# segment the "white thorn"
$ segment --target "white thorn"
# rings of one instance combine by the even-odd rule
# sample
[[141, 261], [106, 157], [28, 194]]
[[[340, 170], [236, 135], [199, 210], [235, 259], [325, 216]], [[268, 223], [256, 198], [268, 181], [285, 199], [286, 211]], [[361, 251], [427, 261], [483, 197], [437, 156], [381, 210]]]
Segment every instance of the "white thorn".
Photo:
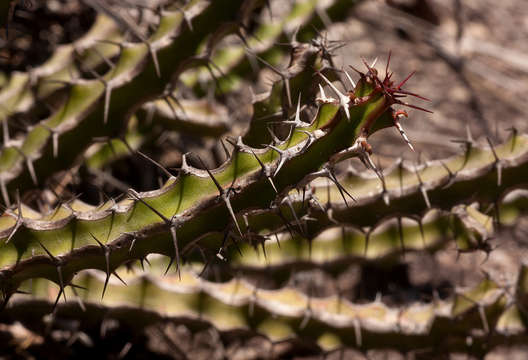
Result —
[[104, 121], [104, 124], [107, 124], [108, 120], [109, 108], [110, 104], [111, 92], [112, 91], [111, 87], [107, 84], [106, 85], [105, 91], [104, 106], [104, 113], [103, 117]]
[[278, 191], [271, 177], [269, 176], [267, 176], [267, 178], [274, 190], [277, 195], [278, 193]]
[[323, 79], [332, 89], [338, 96], [340, 100], [340, 106], [342, 106], [345, 111], [348, 120], [350, 120], [350, 115], [348, 107], [348, 105], [350, 102], [350, 98], [341, 93], [323, 74], [319, 73], [319, 74]]
[[343, 71], [345, 72], [345, 74], [352, 85], [353, 88], [357, 87], [356, 86], [355, 82], [353, 80], [350, 75], [349, 75], [347, 71]]
[[469, 125], [466, 125], [466, 131], [467, 141], [471, 143], [473, 143], [474, 142], [470, 129]]
[[372, 63], [373, 64], [369, 67], [374, 68], [375, 64], [376, 65], [378, 58], [377, 56]]
[[388, 192], [385, 191], [382, 196], [384, 202], [388, 207], [390, 204], [390, 198]]
[[296, 125], [300, 123], [300, 107], [301, 97], [301, 93], [299, 93], [298, 101], [297, 106], [295, 118], [294, 122], [295, 120]]
[[229, 199], [225, 193], [222, 197], [230, 214], [232, 218], [241, 237], [244, 238], [234, 212]]
[[28, 158], [26, 162], [27, 166], [29, 172], [34, 185], [38, 185], [38, 183], [35, 171], [32, 160]]
[[156, 74], [158, 78], [161, 78], [161, 75], [160, 68], [157, 56], [156, 50], [152, 49], [151, 45], [148, 43], [147, 42], [149, 50], [149, 51], [151, 54]]
[[320, 85], [322, 84], [318, 84], [320, 91], [320, 97], [323, 102], [329, 101], [328, 100], [328, 99], [325, 94], [322, 86]]
[[395, 124], [396, 127], [400, 133], [402, 137], [412, 151], [416, 151], [415, 150], [409, 139], [406, 134], [403, 128], [400, 123], [396, 121]]
[[497, 170], [497, 185], [500, 187], [502, 183], [502, 166], [500, 162], [498, 162], [496, 166]]
[[58, 155], [58, 145], [59, 135], [57, 132], [53, 132], [52, 136], [53, 152], [53, 156], [55, 159]]
[[429, 209], [431, 208], [431, 204], [426, 190], [424, 186], [422, 185], [421, 184], [420, 189], [421, 192], [427, 207]]
[[7, 190], [6, 184], [4, 178], [2, 178], [4, 177], [0, 178], [0, 187], [3, 199], [6, 207], [8, 207], [11, 205], [9, 197]]

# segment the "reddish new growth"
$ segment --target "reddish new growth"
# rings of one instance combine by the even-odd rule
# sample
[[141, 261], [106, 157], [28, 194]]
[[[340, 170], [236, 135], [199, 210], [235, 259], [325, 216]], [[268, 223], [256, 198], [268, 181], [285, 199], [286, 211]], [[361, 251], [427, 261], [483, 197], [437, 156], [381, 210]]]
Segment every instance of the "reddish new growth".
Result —
[[386, 68], [385, 76], [383, 80], [379, 78], [377, 69], [369, 65], [364, 59], [363, 62], [368, 70], [366, 74], [349, 65], [352, 69], [358, 73], [365, 82], [373, 86], [373, 90], [369, 95], [357, 98], [352, 90], [347, 94], [354, 105], [361, 105], [382, 94], [385, 100], [384, 106], [381, 107], [378, 112], [374, 113], [364, 127], [365, 136], [372, 124], [378, 116], [388, 109], [390, 110], [395, 126], [411, 149], [414, 150], [401, 125], [399, 120], [401, 116], [408, 117], [407, 111], [401, 110], [396, 111], [389, 107], [392, 105], [397, 104], [427, 112], [432, 113], [430, 110], [401, 101], [400, 99], [409, 96], [413, 96], [430, 102], [430, 100], [415, 93], [402, 89], [402, 87], [415, 73], [413, 70], [407, 77], [396, 86], [391, 79], [393, 73], [388, 71], [391, 57], [391, 53], [389, 52]]

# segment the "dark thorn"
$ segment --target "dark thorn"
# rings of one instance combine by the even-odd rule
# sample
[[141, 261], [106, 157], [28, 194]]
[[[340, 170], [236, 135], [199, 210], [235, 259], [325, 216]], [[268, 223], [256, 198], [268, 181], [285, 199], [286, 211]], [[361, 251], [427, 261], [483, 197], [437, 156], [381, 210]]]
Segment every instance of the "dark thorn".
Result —
[[224, 189], [222, 188], [216, 179], [211, 172], [207, 167], [199, 155], [196, 155], [196, 156], [204, 169], [208, 174], [213, 181], [218, 190], [220, 194], [220, 195], [224, 195], [225, 193]]
[[406, 103], [398, 101], [397, 103], [401, 105], [405, 106], [419, 110], [430, 113], [434, 113], [433, 112], [427, 109], [421, 107]]
[[138, 195], [134, 190], [130, 189], [128, 193], [129, 194], [136, 200], [140, 202], [147, 207], [161, 218], [166, 224], [171, 225], [173, 225], [172, 224], [171, 220], [170, 220], [149, 204], [144, 200], [138, 196]]
[[224, 139], [220, 139], [221, 144], [224, 151], [226, 155], [226, 157], [228, 160], [231, 156], [223, 140]]
[[259, 158], [254, 152], [251, 148], [250, 150], [251, 152], [254, 156], [258, 162], [262, 169], [266, 177], [270, 183], [274, 190], [277, 195], [278, 193], [278, 191], [274, 183], [272, 178], [266, 173], [267, 171], [265, 170], [267, 170], [265, 166]]
[[114, 271], [111, 273], [126, 286], [128, 286], [126, 282]]
[[164, 172], [169, 178], [173, 177], [173, 175], [164, 167], [153, 159], [149, 157], [140, 151], [138, 150], [135, 151], [135, 152], [144, 158], [149, 161]]
[[390, 61], [391, 59], [391, 50], [389, 50], [389, 51], [386, 67], [386, 72], [384, 82], [389, 79], [389, 73], [388, 73]]
[[78, 286], [70, 283], [71, 288], [72, 286], [72, 291], [74, 294], [76, 298], [79, 305], [79, 306], [83, 312], [86, 312], [86, 307], [82, 299], [78, 294], [76, 288], [77, 287], [82, 288]]
[[110, 267], [110, 261], [109, 257], [110, 255], [110, 251], [108, 247], [101, 242], [90, 232], [89, 233], [91, 236], [98, 244], [102, 250], [104, 254], [105, 260], [105, 268], [106, 276], [102, 293], [101, 299], [103, 299], [106, 291], [110, 276], [111, 276]]
[[171, 259], [167, 268], [164, 274], [165, 275], [167, 274], [169, 269], [173, 262], [174, 257], [176, 261], [176, 266], [179, 279], [181, 280], [181, 267], [180, 260], [178, 243], [177, 238], [176, 228], [173, 224], [170, 228], [170, 230], [171, 236], [174, 249], [174, 255]]
[[396, 87], [399, 91], [401, 87], [416, 73], [416, 71], [413, 71]]
[[304, 228], [301, 223], [294, 208], [290, 198], [291, 197], [287, 196], [286, 199], [287, 204], [299, 228], [301, 234], [306, 237], [306, 233]]
[[347, 195], [355, 202], [357, 202], [355, 198], [339, 183], [333, 171], [331, 170], [329, 170], [330, 179], [331, 179], [338, 188], [343, 199], [347, 207], [348, 207], [348, 204], [344, 195], [343, 192]]

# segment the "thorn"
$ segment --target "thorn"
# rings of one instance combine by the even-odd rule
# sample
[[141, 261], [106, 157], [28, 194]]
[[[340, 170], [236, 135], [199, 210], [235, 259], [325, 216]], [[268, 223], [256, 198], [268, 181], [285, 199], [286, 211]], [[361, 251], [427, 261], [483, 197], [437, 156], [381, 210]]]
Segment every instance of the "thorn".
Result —
[[113, 69], [115, 68], [115, 64], [113, 63], [97, 49], [97, 47], [93, 46], [95, 47], [91, 47], [91, 48], [109, 67]]
[[58, 154], [59, 142], [59, 133], [57, 132], [52, 132], [52, 139], [53, 157], [56, 158], [57, 158]]
[[254, 152], [251, 148], [250, 150], [251, 152], [254, 156], [258, 162], [262, 169], [266, 177], [270, 183], [274, 190], [277, 195], [278, 193], [277, 189], [271, 177], [268, 172], [268, 169], [262, 162]]
[[107, 124], [108, 120], [109, 112], [110, 101], [111, 97], [111, 93], [112, 89], [110, 85], [106, 81], [104, 82], [105, 88], [104, 108], [104, 114], [103, 119], [104, 124]]
[[290, 235], [291, 239], [294, 239], [294, 233], [290, 226], [289, 222], [287, 220], [282, 213], [280, 207], [277, 207], [277, 215], [279, 216]]
[[58, 155], [58, 147], [59, 133], [52, 128], [43, 123], [40, 125], [47, 129], [50, 133], [52, 138], [52, 150], [53, 156], [55, 159]]
[[140, 197], [138, 193], [134, 190], [133, 189], [129, 189], [128, 194], [130, 195], [136, 200], [140, 202], [144, 205], [146, 206], [157, 215], [168, 225], [172, 225], [172, 222], [166, 217], [153, 207]]
[[7, 293], [3, 292], [3, 300], [1, 305], [0, 306], [0, 313], [5, 309], [10, 299], [13, 294], [14, 293]]
[[431, 204], [428, 195], [418, 171], [416, 167], [415, 166], [414, 170], [419, 182], [419, 187], [425, 202], [428, 209], [431, 208]]
[[260, 242], [260, 243], [262, 250], [264, 258], [267, 264], [269, 264], [268, 260], [267, 255], [265, 244], [265, 240], [263, 238]]
[[50, 251], [37, 239], [37, 241], [39, 244], [44, 250], [50, 258], [55, 266], [57, 270], [60, 289], [57, 299], [54, 306], [55, 309], [55, 307], [61, 294], [63, 295], [65, 302], [66, 300], [66, 296], [64, 290], [64, 282], [59, 259], [52, 255]]
[[442, 160], [439, 160], [440, 163], [447, 172], [448, 174], [448, 179], [445, 185], [442, 186], [442, 190], [443, 189], [447, 188], [452, 185], [454, 181], [456, 176]]
[[344, 72], [345, 74], [352, 86], [352, 90], [355, 89], [356, 85], [352, 78], [351, 77], [348, 73], [348, 72], [344, 70]]
[[318, 84], [320, 91], [320, 100], [323, 102], [328, 102], [329, 100], [326, 96], [324, 92], [324, 90], [322, 86], [320, 85], [322, 84]]
[[334, 183], [337, 187], [348, 209], [349, 206], [344, 195], [345, 192], [355, 203], [356, 201], [356, 199], [339, 183], [333, 171], [329, 169], [328, 168], [328, 173], [329, 177]]
[[[235, 236], [231, 236], [231, 240], [232, 239], [234, 244], [236, 248], [238, 253], [239, 253], [240, 257], [243, 257], [243, 254], [239, 246], [238, 241], [237, 241]], [[224, 235], [223, 243], [226, 241], [230, 233], [230, 231], [227, 231]], [[249, 227], [247, 224], [245, 225], [248, 227]], [[222, 245], [222, 247], [220, 250], [224, 247]]]
[[23, 223], [22, 211], [20, 197], [18, 188], [16, 192], [17, 207], [18, 213], [16, 222], [5, 243], [8, 244], [14, 235], [18, 230]]
[[387, 60], [386, 69], [385, 78], [384, 82], [389, 79], [389, 66], [391, 58], [391, 50], [389, 50], [389, 52]]
[[378, 60], [378, 57], [376, 57], [370, 66], [372, 68], [374, 68]]
[[224, 201], [229, 212], [232, 218], [241, 237], [242, 238], [244, 238], [242, 232], [235, 215], [228, 196], [228, 192], [225, 192], [211, 172], [206, 166], [202, 159], [197, 154], [197, 157], [201, 164], [204, 168], [213, 181], [218, 190], [220, 194], [220, 196]]
[[[272, 137], [273, 143], [277, 143], [276, 144], [281, 142], [281, 140], [277, 137], [269, 126], [267, 126], [267, 129], [271, 137]], [[267, 145], [263, 145], [261, 146], [265, 146]]]
[[433, 113], [432, 111], [425, 108], [414, 105], [407, 103], [399, 101], [397, 103], [401, 105], [405, 106], [422, 111], [429, 113]]
[[[386, 187], [386, 183], [384, 178], [383, 169], [382, 170], [378, 170], [376, 173], [378, 176], [381, 182], [382, 186], [382, 198], [385, 204], [385, 205], [389, 206], [390, 204], [390, 197]], [[378, 159], [378, 168], [381, 169], [381, 168], [379, 161], [379, 157]]]
[[[180, 264], [179, 249], [178, 249], [176, 233], [175, 215], [169, 219], [149, 204], [139, 197], [139, 196], [133, 189], [129, 189], [129, 194], [134, 198], [142, 203], [159, 216], [170, 229], [171, 235], [173, 241], [173, 245], [175, 249], [175, 255], [177, 263], [177, 271], [181, 281]], [[174, 260], [174, 257], [172, 257], [166, 271], [165, 272], [166, 275]], [[136, 240], [134, 238], [131, 248]], [[150, 265], [147, 259], [145, 257], [145, 261]], [[141, 263], [141, 264], [143, 268], [143, 264]]]
[[393, 114], [394, 118], [394, 124], [400, 133], [400, 134], [404, 140], [413, 152], [415, 151], [415, 150], [409, 139], [406, 134], [399, 120], [399, 118], [404, 117], [408, 117], [407, 113], [404, 111], [397, 111]]
[[494, 146], [490, 138], [486, 137], [488, 143], [495, 159], [495, 165], [497, 172], [497, 186], [501, 187], [502, 179], [502, 164], [494, 148]]
[[129, 248], [129, 253], [132, 252], [132, 251], [137, 239], [138, 238], [134, 237], [131, 242], [131, 244]]
[[289, 196], [286, 196], [285, 199], [288, 206], [300, 230], [300, 233], [304, 236], [306, 237], [306, 233], [304, 228], [303, 228], [302, 224], [297, 216], [297, 214], [294, 208], [290, 198]]
[[363, 78], [365, 75], [365, 74], [351, 65], [348, 65], [349, 67], [357, 73]]
[[220, 139], [220, 142], [224, 151], [226, 155], [226, 157], [228, 160], [231, 156], [223, 140], [224, 139]]
[[[175, 120], [181, 118], [176, 111], [173, 105], [169, 99], [173, 101], [183, 113], [183, 115], [187, 116], [185, 109], [178, 98], [177, 98], [168, 90], [167, 89], [165, 96], [162, 97], [162, 99], [167, 105], [171, 111], [172, 114]], [[152, 107], [154, 110], [155, 112], [155, 107]]]
[[104, 254], [105, 260], [105, 267], [106, 277], [101, 297], [101, 301], [104, 297], [104, 295], [106, 291], [110, 276], [111, 276], [110, 267], [110, 258], [109, 260], [110, 253], [110, 249], [96, 238], [90, 231], [89, 233], [94, 240], [95, 240], [102, 250]]
[[76, 287], [80, 287], [78, 286], [70, 283], [71, 288], [72, 286], [72, 291], [74, 294], [80, 307], [82, 312], [86, 312], [86, 307], [82, 299], [78, 294], [76, 288]]
[[35, 186], [39, 185], [38, 184], [38, 183], [35, 171], [32, 160], [28, 157], [27, 156], [26, 161], [27, 167], [30, 174], [32, 180]]
[[177, 236], [176, 228], [174, 225], [170, 227], [170, 231], [173, 245], [174, 249], [174, 257], [171, 257], [170, 261], [164, 274], [165, 275], [167, 274], [174, 260], [175, 257], [176, 261], [176, 268], [180, 282], [181, 280], [181, 268], [178, 243], [177, 238]]
[[478, 309], [479, 313], [483, 326], [485, 332], [488, 333], [490, 332], [489, 326], [485, 312], [484, 307], [480, 304], [478, 304]]
[[350, 102], [350, 98], [341, 93], [322, 73], [318, 72], [317, 72], [322, 78], [332, 89], [338, 96], [340, 101], [340, 106], [342, 106], [344, 110], [348, 120], [350, 120], [350, 115], [349, 108], [348, 106]]
[[297, 129], [296, 132], [303, 133], [307, 135], [307, 141], [306, 143], [301, 150], [301, 152], [303, 152], [315, 141], [315, 137], [314, 134], [306, 130], [301, 129]]
[[10, 207], [11, 205], [5, 181], [3, 177], [0, 177], [0, 191], [1, 189], [3, 199], [6, 206], [6, 207]]
[[472, 145], [474, 142], [469, 125], [470, 124], [466, 124], [466, 136], [467, 142], [471, 143]]
[[296, 110], [294, 121], [296, 124], [300, 124], [301, 123], [300, 118], [300, 110], [301, 96], [301, 92], [299, 92], [298, 100]]
[[176, 7], [177, 10], [182, 12], [184, 19], [190, 31], [193, 32], [194, 30], [193, 31], [192, 19], [190, 18], [189, 17], [185, 11], [179, 7]]
[[118, 272], [113, 271], [112, 274], [126, 286], [128, 286], [126, 282], [116, 273]]
[[515, 149], [516, 141], [518, 133], [518, 129], [514, 126], [512, 126], [509, 128], [505, 130], [511, 132], [512, 143], [510, 151], [511, 153]]
[[396, 87], [399, 91], [403, 85], [414, 75], [416, 71], [413, 71]]
[[262, 145], [265, 146], [274, 150], [278, 153], [279, 153], [279, 162], [275, 171], [273, 175], [273, 177], [276, 177], [278, 173], [284, 164], [287, 159], [285, 155], [284, 157], [285, 151], [282, 150], [272, 145], [268, 145], [264, 144]]
[[151, 55], [153, 62], [156, 74], [158, 78], [161, 78], [161, 75], [160, 68], [157, 56], [157, 54], [156, 50], [152, 48], [151, 44], [149, 42], [145, 42]]
[[255, 57], [267, 67], [279, 76], [280, 76], [285, 84], [285, 88], [288, 102], [288, 107], [291, 108], [292, 106], [292, 102], [290, 88], [288, 79], [283, 73], [283, 72], [278, 69], [259, 56], [255, 54]]
[[305, 312], [302, 320], [299, 326], [299, 329], [302, 330], [305, 328], [309, 321], [312, 316], [312, 311], [310, 307], [308, 306], [305, 310]]
[[145, 154], [138, 150], [135, 150], [135, 153], [139, 154], [139, 155], [147, 160], [163, 171], [169, 178], [173, 177], [173, 175], [164, 167], [159, 163]]

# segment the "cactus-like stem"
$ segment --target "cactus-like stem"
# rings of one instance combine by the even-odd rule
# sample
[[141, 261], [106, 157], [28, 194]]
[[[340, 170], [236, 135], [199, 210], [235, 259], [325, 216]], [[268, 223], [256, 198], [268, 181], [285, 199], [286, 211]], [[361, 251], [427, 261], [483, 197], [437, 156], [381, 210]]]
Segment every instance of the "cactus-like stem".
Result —
[[[114, 66], [104, 75], [94, 80], [74, 80], [69, 90], [66, 102], [40, 125], [35, 126], [26, 136], [20, 148], [5, 148], [0, 159], [2, 180], [9, 187], [12, 179], [17, 178], [17, 188], [23, 190], [36, 180], [34, 173], [44, 177], [61, 168], [67, 168], [94, 137], [111, 136], [120, 131], [126, 121], [135, 110], [148, 100], [163, 95], [167, 84], [174, 80], [171, 75], [176, 76], [188, 67], [202, 64], [208, 61], [195, 56], [195, 51], [200, 42], [226, 21], [231, 21], [241, 2], [227, 2], [228, 6], [218, 3], [209, 6], [204, 2], [197, 1], [190, 4], [183, 10], [194, 17], [193, 21], [200, 24], [200, 30], [192, 31], [185, 29], [183, 11], [164, 12], [157, 30], [146, 43], [134, 43], [122, 44], [119, 57]], [[46, 151], [45, 146], [55, 132], [59, 135], [59, 142], [63, 145], [58, 149], [61, 161], [51, 161], [51, 153]], [[164, 74], [163, 80], [158, 78], [157, 72]], [[22, 173], [25, 166], [28, 170]], [[101, 122], [108, 124], [101, 126]]]
[[[273, 290], [259, 289], [243, 280], [234, 279], [226, 283], [211, 283], [201, 279], [189, 271], [182, 271], [181, 280], [175, 275], [158, 278], [147, 275], [136, 277], [125, 272], [120, 273], [127, 286], [112, 278], [108, 283], [106, 296], [101, 303], [99, 295], [105, 286], [106, 280], [98, 274], [86, 273], [76, 279], [76, 284], [86, 289], [78, 292], [84, 307], [89, 308], [87, 312], [82, 311], [74, 293], [69, 289], [65, 290], [68, 301], [58, 305], [56, 315], [81, 319], [99, 313], [137, 327], [165, 318], [176, 323], [197, 324], [210, 324], [220, 331], [226, 333], [236, 331], [259, 334], [275, 342], [296, 339], [302, 339], [318, 344], [323, 351], [332, 351], [346, 345], [364, 350], [387, 348], [409, 351], [431, 346], [435, 347], [447, 347], [449, 351], [467, 351], [479, 353], [505, 341], [518, 343], [526, 340], [526, 325], [519, 311], [515, 312], [511, 305], [526, 306], [491, 280], [486, 279], [474, 288], [459, 289], [452, 298], [424, 304], [410, 304], [400, 307], [390, 307], [378, 301], [366, 304], [355, 304], [337, 296], [318, 298], [310, 297], [292, 288]], [[19, 319], [40, 317], [50, 310], [58, 290], [39, 280], [28, 284], [23, 289], [34, 294], [29, 298], [25, 295], [16, 295], [14, 300], [5, 310], [4, 316], [12, 316]], [[521, 275], [515, 295], [520, 296], [526, 293], [525, 275]], [[472, 333], [472, 346], [468, 350], [464, 334]], [[100, 311], [91, 310], [95, 305]], [[522, 274], [527, 272], [523, 267]]]

